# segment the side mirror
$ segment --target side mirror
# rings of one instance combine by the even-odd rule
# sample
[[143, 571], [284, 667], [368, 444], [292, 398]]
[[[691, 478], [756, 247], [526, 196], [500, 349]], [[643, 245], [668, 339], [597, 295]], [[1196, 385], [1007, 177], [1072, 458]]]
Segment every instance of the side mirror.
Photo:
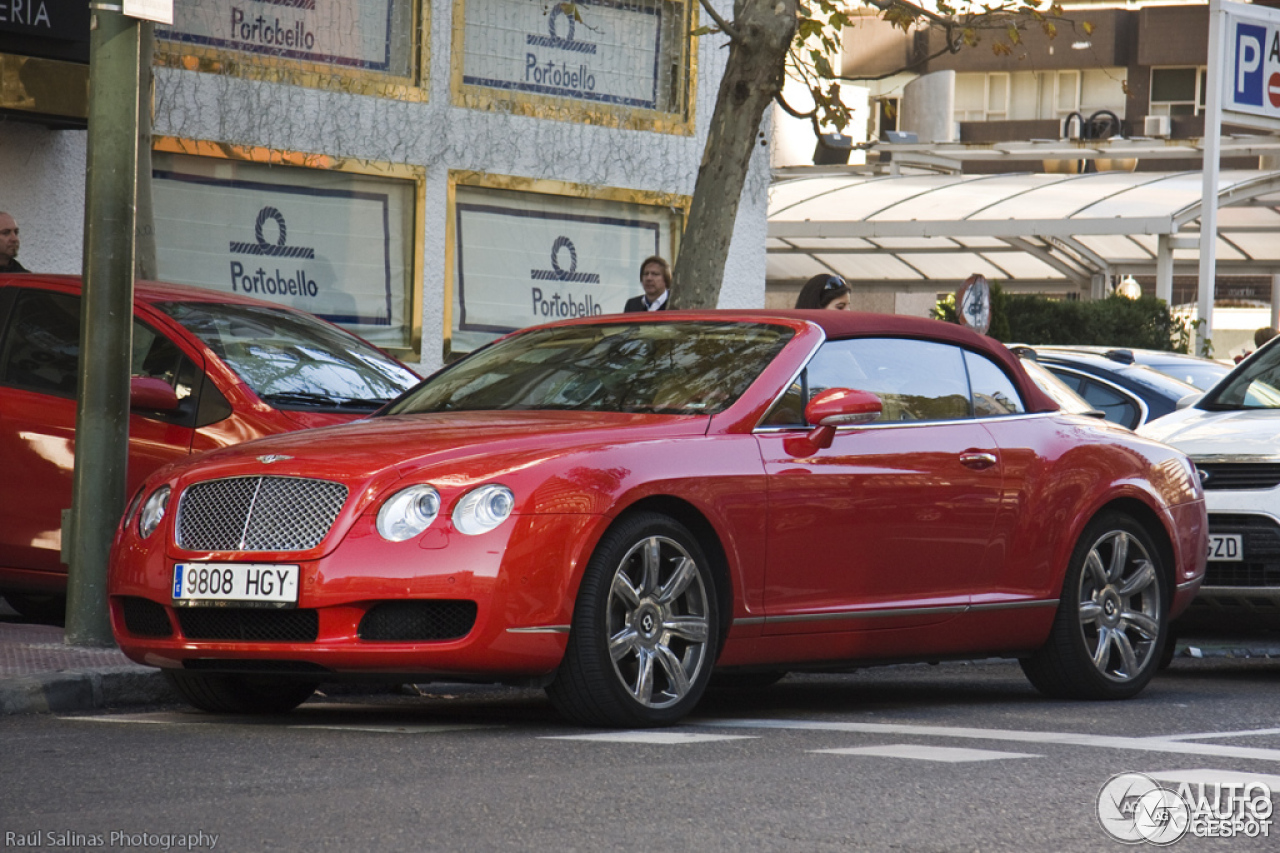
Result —
[[1194, 406], [1204, 396], [1203, 393], [1191, 393], [1179, 399], [1175, 405], [1175, 410], [1180, 410]]
[[883, 408], [882, 402], [878, 396], [870, 392], [840, 388], [832, 388], [815, 395], [805, 407], [805, 417], [808, 422], [815, 425], [804, 438], [798, 438], [788, 443], [788, 452], [797, 456], [806, 456], [831, 445], [836, 429], [841, 426], [853, 426], [873, 422], [881, 416]]
[[152, 377], [132, 377], [130, 381], [130, 408], [164, 412], [174, 412], [180, 407], [180, 401], [173, 387], [163, 380]]

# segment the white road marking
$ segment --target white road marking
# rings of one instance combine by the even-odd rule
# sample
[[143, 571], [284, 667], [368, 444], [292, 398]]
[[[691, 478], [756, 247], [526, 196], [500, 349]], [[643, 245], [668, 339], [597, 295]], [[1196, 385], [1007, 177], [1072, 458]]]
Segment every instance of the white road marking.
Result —
[[435, 734], [474, 730], [502, 728], [501, 726], [485, 724], [460, 724], [396, 725], [346, 724], [336, 723], [332, 724], [317, 724], [287, 725], [288, 729], [313, 729], [401, 734]]
[[1261, 729], [1226, 732], [1210, 732], [1160, 736], [1164, 740], [1177, 741], [1207, 739], [1216, 739], [1242, 737], [1275, 735], [1280, 734], [1280, 728], [1271, 728], [1269, 729]]
[[1266, 785], [1274, 795], [1280, 793], [1280, 775], [1261, 774], [1230, 770], [1196, 769], [1147, 772], [1143, 774], [1159, 781], [1175, 783], [1187, 782], [1191, 784], [1218, 785], [1225, 783], [1260, 783]]
[[233, 718], [195, 713], [158, 712], [147, 714], [112, 714], [101, 716], [60, 716], [59, 719], [74, 721], [141, 724], [172, 725], [199, 725], [225, 723]]
[[815, 750], [809, 752], [842, 755], [863, 755], [880, 757], [899, 758], [955, 763], [1020, 758], [1038, 758], [1043, 756], [1033, 754], [907, 744], [888, 745], [854, 748], [843, 748]]
[[284, 723], [278, 718], [271, 719], [176, 712], [158, 712], [147, 714], [120, 714], [89, 717], [59, 717], [66, 720], [134, 724], [167, 725], [270, 725], [277, 728], [300, 729], [319, 729], [400, 734], [434, 734], [461, 731], [503, 728], [496, 724], [422, 724], [412, 725], [361, 723]]
[[683, 744], [746, 739], [758, 739], [758, 736], [736, 735], [719, 735], [665, 730], [663, 731], [640, 731], [606, 732], [582, 735], [546, 736], [539, 739], [572, 740], [620, 743], [659, 744]]
[[1093, 747], [1117, 750], [1127, 750], [1280, 762], [1280, 749], [1252, 748], [1213, 744], [1181, 742], [1158, 736], [1140, 738], [1074, 733], [1043, 732], [960, 727], [828, 722], [796, 720], [740, 719], [705, 719], [694, 724], [710, 727], [747, 728], [841, 732], [879, 735], [940, 737]]

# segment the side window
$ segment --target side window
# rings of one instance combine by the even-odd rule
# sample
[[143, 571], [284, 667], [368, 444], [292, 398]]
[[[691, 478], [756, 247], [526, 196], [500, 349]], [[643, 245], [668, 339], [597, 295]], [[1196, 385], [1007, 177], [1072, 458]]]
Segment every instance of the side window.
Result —
[[802, 374], [787, 390], [759, 424], [763, 427], [805, 426], [804, 409], [806, 398], [803, 393], [804, 379]]
[[1139, 425], [1142, 415], [1141, 409], [1135, 401], [1108, 385], [1069, 371], [1052, 371], [1067, 385], [1094, 407], [1104, 413], [1105, 419], [1133, 429]]
[[951, 345], [903, 338], [861, 338], [852, 340], [830, 341], [823, 345], [808, 367], [808, 398], [828, 388], [841, 387], [869, 391], [879, 396], [883, 404], [883, 412], [879, 422], [948, 420], [972, 417], [969, 382], [962, 349]]
[[79, 299], [68, 295], [38, 290], [24, 289], [16, 297], [0, 347], [0, 383], [19, 388], [73, 398], [76, 392], [79, 340]]
[[[160, 419], [170, 422], [191, 426], [194, 419], [198, 403], [197, 384], [200, 378], [200, 372], [190, 358], [184, 355], [175, 343], [149, 326], [135, 319], [133, 326], [130, 373], [132, 377], [146, 377], [159, 379], [173, 387], [181, 404], [177, 411], [163, 415]], [[153, 414], [140, 413], [148, 417], [157, 417]]]
[[1024, 404], [1015, 386], [1008, 376], [994, 363], [986, 357], [966, 350], [964, 355], [972, 391], [974, 413], [976, 417], [987, 417], [1020, 414], [1026, 412]]

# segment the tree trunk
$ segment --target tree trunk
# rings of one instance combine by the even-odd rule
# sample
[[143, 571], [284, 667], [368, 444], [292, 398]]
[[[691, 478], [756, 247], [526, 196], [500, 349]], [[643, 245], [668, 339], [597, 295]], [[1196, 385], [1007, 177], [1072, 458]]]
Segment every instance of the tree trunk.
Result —
[[674, 281], [670, 296], [672, 308], [715, 308], [718, 301], [740, 198], [764, 112], [782, 86], [786, 54], [797, 29], [797, 0], [735, 0], [734, 35], [712, 118], [689, 214], [673, 274]]

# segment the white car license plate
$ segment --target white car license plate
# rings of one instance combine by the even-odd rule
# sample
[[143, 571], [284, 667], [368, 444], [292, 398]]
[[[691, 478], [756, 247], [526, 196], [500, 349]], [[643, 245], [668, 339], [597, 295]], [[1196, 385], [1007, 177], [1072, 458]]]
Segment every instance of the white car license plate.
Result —
[[1209, 553], [1208, 560], [1213, 561], [1243, 561], [1243, 553], [1242, 534], [1210, 534], [1209, 539]]
[[298, 596], [298, 581], [299, 567], [295, 565], [267, 564], [181, 563], [175, 565], [173, 579], [173, 598], [175, 606], [198, 606], [202, 604], [229, 602], [243, 602], [267, 604], [296, 604]]

